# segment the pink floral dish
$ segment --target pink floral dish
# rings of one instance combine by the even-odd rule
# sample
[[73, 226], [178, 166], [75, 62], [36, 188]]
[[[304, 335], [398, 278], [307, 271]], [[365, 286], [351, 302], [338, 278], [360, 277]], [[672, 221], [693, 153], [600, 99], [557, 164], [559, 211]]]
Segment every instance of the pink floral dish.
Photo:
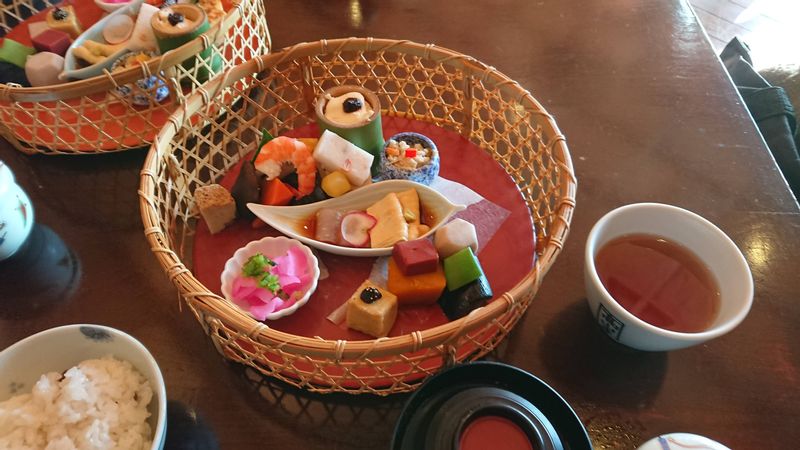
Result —
[[307, 302], [316, 289], [320, 273], [317, 259], [308, 247], [296, 240], [284, 237], [267, 237], [248, 243], [245, 247], [238, 249], [226, 263], [221, 275], [222, 293], [225, 298], [238, 308], [257, 320], [273, 320], [290, 315]]

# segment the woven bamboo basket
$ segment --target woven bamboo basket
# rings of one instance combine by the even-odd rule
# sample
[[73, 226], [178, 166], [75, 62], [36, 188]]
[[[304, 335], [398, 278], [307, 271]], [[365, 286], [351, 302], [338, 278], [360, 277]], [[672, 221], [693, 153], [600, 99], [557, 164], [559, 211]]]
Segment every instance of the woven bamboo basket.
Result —
[[[0, 134], [17, 149], [28, 154], [89, 154], [113, 152], [149, 145], [168, 118], [205, 80], [198, 74], [206, 74], [211, 62], [221, 59], [223, 70], [233, 67], [256, 56], [267, 54], [272, 46], [262, 0], [233, 0], [225, 16], [201, 36], [140, 66], [125, 70], [105, 73], [92, 78], [46, 87], [23, 87], [12, 84], [0, 84]], [[11, 0], [11, 4], [0, 6], [0, 36], [4, 36], [25, 19], [38, 12], [53, 5], [53, 0]], [[161, 80], [142, 93], [147, 99], [146, 104], [130, 102], [118, 88], [154, 75]], [[169, 97], [159, 102], [155, 98], [157, 87], [165, 85], [169, 89]], [[214, 48], [208, 59], [193, 58], [210, 47]]]
[[[481, 357], [495, 348], [521, 318], [566, 239], [575, 203], [576, 183], [566, 143], [551, 115], [525, 90], [506, 76], [472, 58], [440, 47], [404, 41], [367, 38], [350, 38], [299, 44], [230, 69], [187, 99], [156, 137], [141, 173], [140, 201], [144, 230], [154, 254], [213, 343], [225, 358], [253, 367], [263, 374], [311, 391], [386, 394], [410, 391], [442, 367]], [[192, 196], [195, 187], [218, 181], [242, 156], [252, 151], [263, 127], [274, 135], [314, 122], [313, 100], [324, 90], [340, 84], [359, 84], [379, 94], [383, 115], [419, 119], [458, 133], [488, 152], [514, 179], [531, 214], [537, 239], [537, 257], [533, 268], [512, 290], [502, 293], [486, 306], [455, 322], [401, 336], [362, 341], [327, 340], [319, 337], [305, 337], [278, 331], [241, 313], [200, 283], [190, 270], [191, 247], [197, 216]], [[227, 109], [222, 119], [207, 112], [223, 108], [228, 97], [239, 96], [244, 101]]]

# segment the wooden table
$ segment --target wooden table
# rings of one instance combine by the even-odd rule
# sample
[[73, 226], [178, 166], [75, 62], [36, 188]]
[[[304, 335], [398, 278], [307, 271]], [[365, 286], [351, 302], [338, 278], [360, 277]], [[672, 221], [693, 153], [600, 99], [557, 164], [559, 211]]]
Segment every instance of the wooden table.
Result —
[[[555, 116], [568, 141], [579, 181], [578, 200], [570, 238], [526, 316], [496, 354], [496, 358], [526, 369], [552, 385], [573, 405], [599, 448], [631, 448], [663, 432], [682, 431], [706, 435], [737, 449], [787, 448], [800, 441], [800, 302], [800, 214], [796, 203], [691, 10], [683, 0], [648, 1], [522, 0], [458, 2], [352, 0], [312, 1], [269, 0], [269, 21], [276, 48], [325, 37], [374, 36], [430, 42], [468, 54], [497, 68], [526, 87]], [[73, 292], [54, 302], [14, 282], [0, 287], [0, 348], [48, 327], [79, 322], [107, 324], [134, 334], [149, 348], [161, 365], [169, 397], [193, 408], [207, 421], [224, 449], [301, 448], [307, 449], [386, 448], [405, 396], [385, 399], [345, 396], [312, 396], [273, 383], [252, 381], [241, 368], [224, 363], [190, 313], [180, 310], [176, 292], [150, 252], [142, 232], [136, 192], [145, 151], [86, 157], [27, 157], [2, 142], [0, 152], [34, 202], [37, 221], [55, 230], [76, 257]], [[718, 225], [741, 247], [751, 266], [755, 283], [755, 303], [747, 319], [733, 332], [705, 345], [668, 353], [644, 353], [626, 349], [608, 339], [594, 323], [586, 304], [582, 279], [583, 249], [589, 229], [605, 212], [624, 204], [642, 201], [666, 202], [695, 211]]]

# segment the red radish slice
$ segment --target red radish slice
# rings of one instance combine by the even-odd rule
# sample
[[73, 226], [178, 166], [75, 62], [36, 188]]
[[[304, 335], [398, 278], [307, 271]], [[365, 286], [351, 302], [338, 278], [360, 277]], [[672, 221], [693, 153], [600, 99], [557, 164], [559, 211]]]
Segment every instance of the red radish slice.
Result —
[[367, 247], [369, 244], [369, 231], [377, 224], [377, 219], [373, 216], [365, 212], [352, 212], [345, 215], [342, 220], [341, 229], [342, 237], [346, 244], [356, 247]]
[[119, 44], [128, 40], [133, 32], [134, 26], [134, 21], [130, 16], [123, 14], [119, 14], [110, 19], [102, 31], [102, 34], [107, 43], [113, 45]]

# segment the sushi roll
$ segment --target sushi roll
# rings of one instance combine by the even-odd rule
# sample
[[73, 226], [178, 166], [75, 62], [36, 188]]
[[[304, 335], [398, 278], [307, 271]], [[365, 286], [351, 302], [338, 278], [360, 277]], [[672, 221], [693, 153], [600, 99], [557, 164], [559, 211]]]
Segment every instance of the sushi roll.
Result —
[[362, 150], [374, 156], [371, 164], [371, 175], [376, 176], [379, 168], [380, 158], [384, 144], [380, 112], [381, 105], [376, 93], [359, 86], [343, 85], [331, 88], [322, 93], [317, 99], [315, 108], [318, 124], [321, 130], [328, 130], [343, 138]]
[[410, 132], [403, 132], [391, 137], [384, 148], [384, 153], [381, 159], [380, 178], [385, 180], [392, 179], [404, 179], [427, 185], [431, 184], [439, 173], [440, 165], [440, 159], [438, 150], [432, 140], [421, 134]]

